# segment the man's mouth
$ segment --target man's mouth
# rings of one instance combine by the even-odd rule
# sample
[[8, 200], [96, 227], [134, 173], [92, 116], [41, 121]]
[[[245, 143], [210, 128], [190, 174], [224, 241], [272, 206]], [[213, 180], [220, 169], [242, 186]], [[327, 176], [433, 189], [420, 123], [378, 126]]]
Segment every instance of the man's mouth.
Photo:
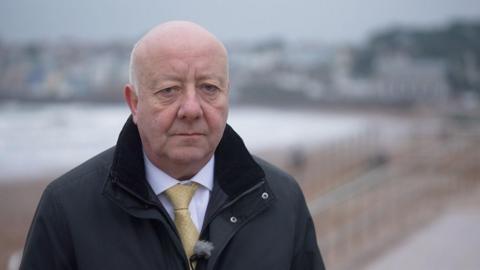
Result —
[[186, 133], [176, 133], [175, 136], [201, 136], [205, 135], [203, 133], [193, 132], [188, 132]]

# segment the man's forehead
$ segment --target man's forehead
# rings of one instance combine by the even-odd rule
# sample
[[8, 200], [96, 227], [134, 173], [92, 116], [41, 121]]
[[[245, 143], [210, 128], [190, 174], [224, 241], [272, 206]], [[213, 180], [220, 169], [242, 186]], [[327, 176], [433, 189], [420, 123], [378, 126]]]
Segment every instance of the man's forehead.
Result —
[[202, 74], [219, 73], [228, 72], [228, 60], [223, 54], [219, 54], [217, 51], [211, 50], [193, 50], [191, 51], [178, 49], [170, 52], [164, 51], [147, 51], [146, 54], [139, 59], [140, 64], [139, 67], [141, 71], [149, 71], [155, 74], [168, 74], [168, 72], [175, 74], [187, 72], [189, 70], [195, 70], [196, 73]]
[[195, 24], [188, 22], [167, 22], [169, 23], [162, 24], [154, 28], [145, 35], [137, 44], [134, 50], [138, 57], [153, 57], [156, 55], [164, 55], [196, 53], [200, 51], [205, 51], [206, 53], [224, 55], [226, 56], [226, 51], [222, 43], [212, 34], [205, 29]]

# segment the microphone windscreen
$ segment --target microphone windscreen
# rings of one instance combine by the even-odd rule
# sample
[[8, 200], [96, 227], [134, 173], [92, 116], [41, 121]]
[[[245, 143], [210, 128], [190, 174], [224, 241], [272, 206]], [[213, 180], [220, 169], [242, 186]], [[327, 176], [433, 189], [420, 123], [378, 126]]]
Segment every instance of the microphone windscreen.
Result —
[[210, 241], [198, 240], [194, 246], [194, 248], [193, 253], [199, 257], [204, 257], [202, 258], [208, 259], [211, 255], [211, 253], [214, 248], [213, 243], [209, 242]]

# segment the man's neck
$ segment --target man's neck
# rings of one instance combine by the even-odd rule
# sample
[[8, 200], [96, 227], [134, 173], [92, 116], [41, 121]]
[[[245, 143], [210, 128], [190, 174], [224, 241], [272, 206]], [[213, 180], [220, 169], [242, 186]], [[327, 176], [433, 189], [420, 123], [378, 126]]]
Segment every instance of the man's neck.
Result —
[[196, 161], [192, 162], [184, 162], [180, 161], [176, 162], [173, 162], [169, 160], [163, 160], [153, 157], [153, 158], [146, 152], [144, 152], [146, 156], [152, 164], [173, 178], [182, 181], [191, 179], [195, 175], [208, 163], [211, 158], [212, 158], [213, 154], [212, 154], [201, 160]]

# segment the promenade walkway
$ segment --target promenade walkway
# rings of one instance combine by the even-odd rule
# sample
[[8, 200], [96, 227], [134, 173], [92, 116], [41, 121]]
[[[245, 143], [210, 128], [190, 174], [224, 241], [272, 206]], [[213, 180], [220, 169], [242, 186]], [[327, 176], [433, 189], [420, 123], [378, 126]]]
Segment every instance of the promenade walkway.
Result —
[[392, 249], [383, 256], [369, 264], [365, 269], [372, 270], [382, 270], [386, 269], [393, 270], [399, 269], [420, 270], [428, 269], [445, 270], [457, 269], [462, 270], [473, 270], [480, 269], [480, 258], [479, 254], [480, 246], [480, 190], [478, 190], [461, 199], [461, 201], [450, 206], [445, 213], [429, 225], [407, 238], [400, 244]]

